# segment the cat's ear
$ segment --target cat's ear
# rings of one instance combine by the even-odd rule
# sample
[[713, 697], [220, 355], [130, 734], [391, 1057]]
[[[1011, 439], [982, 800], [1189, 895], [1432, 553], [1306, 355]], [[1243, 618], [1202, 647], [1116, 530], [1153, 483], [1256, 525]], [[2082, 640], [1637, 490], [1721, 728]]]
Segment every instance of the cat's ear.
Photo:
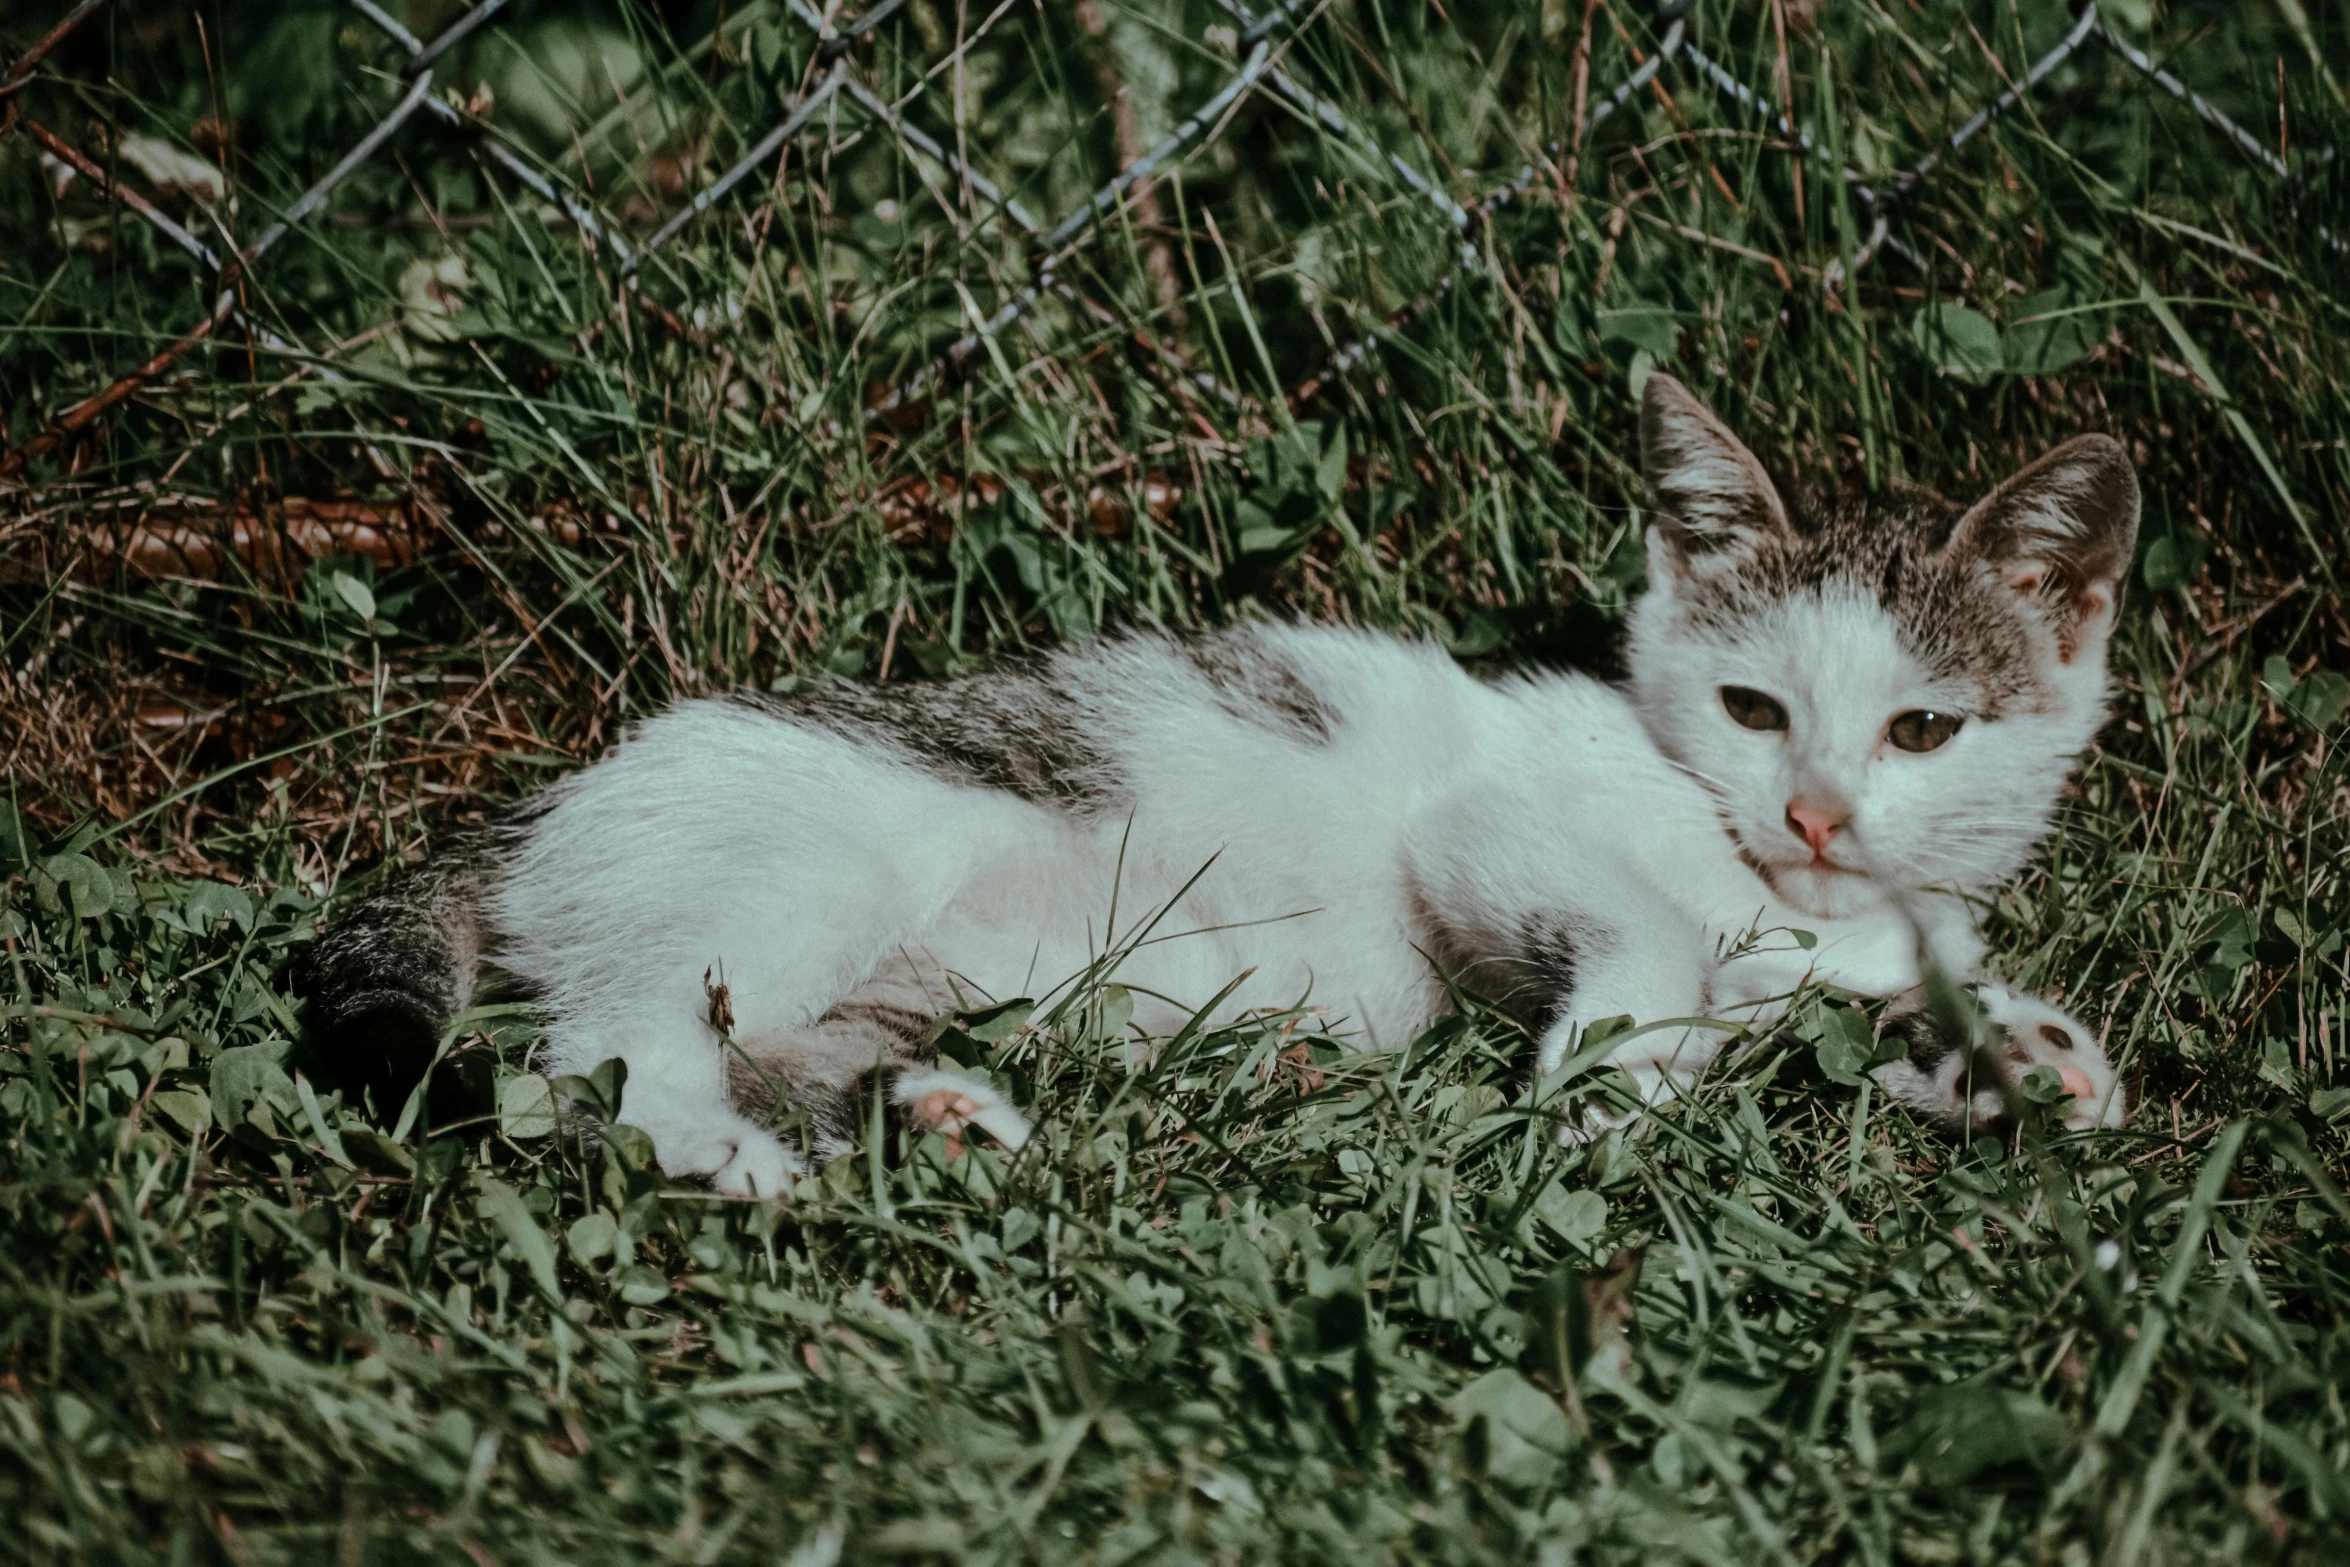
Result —
[[1748, 448], [1676, 378], [1653, 372], [1644, 386], [1641, 417], [1641, 456], [1652, 530], [1651, 548], [1677, 577], [1707, 572], [1739, 562], [1767, 537], [1789, 531], [1788, 513], [1775, 484]]
[[2056, 624], [2061, 654], [2068, 661], [2110, 627], [2133, 554], [2140, 512], [2140, 491], [2132, 463], [2120, 443], [2104, 435], [2084, 435], [2064, 443], [2015, 474], [1972, 507], [1956, 525], [1947, 548], [1953, 555], [1981, 559], [2008, 587], [2042, 608]]

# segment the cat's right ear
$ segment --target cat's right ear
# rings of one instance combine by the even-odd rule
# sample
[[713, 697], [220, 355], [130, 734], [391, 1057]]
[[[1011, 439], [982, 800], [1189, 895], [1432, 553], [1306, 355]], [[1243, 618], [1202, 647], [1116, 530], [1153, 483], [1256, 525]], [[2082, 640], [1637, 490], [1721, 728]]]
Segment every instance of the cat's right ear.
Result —
[[1703, 575], [1740, 563], [1767, 537], [1789, 531], [1789, 516], [1775, 484], [1748, 448], [1676, 378], [1653, 372], [1644, 386], [1641, 417], [1641, 456], [1651, 527], [1651, 557], [1679, 578]]
[[1955, 556], [1983, 561], [2009, 587], [2052, 616], [2057, 630], [2060, 656], [2069, 663], [2083, 646], [2099, 648], [2113, 622], [2133, 556], [2141, 509], [2140, 489], [2129, 453], [2112, 437], [2094, 433], [2069, 440], [2018, 472], [1970, 509], [1957, 524], [1946, 548]]

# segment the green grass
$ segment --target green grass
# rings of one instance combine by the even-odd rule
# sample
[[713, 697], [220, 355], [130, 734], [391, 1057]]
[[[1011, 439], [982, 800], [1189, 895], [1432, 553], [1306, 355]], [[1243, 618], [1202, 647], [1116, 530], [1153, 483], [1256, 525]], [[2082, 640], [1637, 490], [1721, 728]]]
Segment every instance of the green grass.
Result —
[[[2350, 1547], [2350, 1150], [2342, 563], [2350, 525], [2350, 323], [2341, 280], [2344, 21], [2323, 6], [2117, 3], [2107, 17], [2295, 164], [2288, 188], [2097, 46], [1944, 165], [1891, 224], [1917, 255], [1826, 281], [1868, 230], [1839, 161], [1883, 183], [2063, 32], [2052, 3], [1790, 6], [1783, 69], [1813, 160], [1677, 68], [1467, 238], [1481, 262], [1441, 288], [1463, 241], [1435, 202], [1264, 98], [1063, 269], [1087, 307], [1053, 296], [932, 398], [875, 419], [865, 411], [1034, 275], [1025, 243], [849, 115], [753, 177], [624, 288], [612, 258], [421, 118], [243, 282], [245, 310], [298, 353], [227, 327], [0, 488], [0, 1503], [7, 1556], [36, 1561], [1065, 1561], [2334, 1562]], [[1775, 460], [1817, 481], [1978, 489], [2064, 434], [2106, 428], [2133, 443], [2148, 498], [2109, 727], [2043, 860], [1992, 911], [2003, 965], [2102, 1025], [2140, 1106], [2122, 1133], [1959, 1146], [1872, 1102], [1828, 999], [1737, 1047], [1696, 1096], [1593, 1148], [1559, 1148], [1522, 1088], [1523, 1038], [1475, 1006], [1400, 1053], [1297, 1052], [1276, 1017], [1173, 1039], [1146, 1065], [1113, 1046], [1120, 993], [1095, 984], [1046, 1014], [964, 1019], [946, 1045], [1003, 1075], [1043, 1128], [1021, 1159], [874, 1140], [773, 1208], [664, 1184], [590, 1084], [579, 1138], [553, 1136], [524, 1068], [528, 1017], [470, 1019], [450, 1065], [499, 1090], [504, 1113], [431, 1135], [292, 1077], [285, 960], [374, 868], [591, 755], [674, 693], [837, 673], [927, 679], [1105, 625], [1212, 622], [1270, 606], [1434, 634], [1475, 667], [1605, 659], [1638, 571], [1630, 382], [1667, 363]], [[822, 73], [779, 6], [670, 7], [516, 6], [452, 57], [444, 83], [641, 240]], [[84, 27], [16, 107], [135, 184], [134, 134], [213, 157], [235, 209], [165, 198], [200, 233], [254, 235], [398, 97], [397, 55], [348, 9], [122, 5]], [[1008, 10], [952, 67], [959, 12], [920, 0], [850, 56], [890, 100], [939, 68], [909, 115], [1051, 225], [1235, 66], [1203, 3]], [[1656, 45], [1636, 8], [1582, 6], [1347, 3], [1287, 45], [1287, 69], [1463, 202], [1495, 188]], [[0, 137], [0, 432], [13, 450], [203, 319], [206, 280], [84, 179], [58, 189], [24, 133]], [[364, 512], [392, 542], [325, 555], [198, 546], [237, 512], [274, 527]], [[1701, 2], [1692, 37], [1776, 96], [1782, 36], [1767, 14]], [[1379, 327], [1378, 351], [1292, 402], [1340, 344]], [[0, 20], [10, 54], [63, 11], [54, 3]], [[459, 7], [418, 0], [401, 13], [428, 35]]]

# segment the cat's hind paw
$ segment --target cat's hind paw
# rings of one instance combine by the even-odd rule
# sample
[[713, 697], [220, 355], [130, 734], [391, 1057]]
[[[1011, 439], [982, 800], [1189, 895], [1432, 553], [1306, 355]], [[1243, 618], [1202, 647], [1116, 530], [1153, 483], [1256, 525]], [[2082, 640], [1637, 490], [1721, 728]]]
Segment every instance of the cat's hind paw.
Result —
[[1896, 1100], [1928, 1118], [1950, 1124], [1995, 1129], [2006, 1124], [2014, 1101], [2035, 1099], [2051, 1088], [2071, 1098], [2063, 1123], [2075, 1131], [2120, 1126], [2127, 1117], [2127, 1097], [2093, 1030], [2048, 1002], [1992, 984], [1970, 987], [1992, 1029], [1992, 1038], [1972, 1055], [1951, 1037], [1919, 1000], [1906, 1000], [1889, 1009], [1883, 1025], [1887, 1035], [1907, 1042], [1907, 1054], [1879, 1069], [1876, 1076]]
[[733, 1153], [710, 1177], [713, 1188], [724, 1196], [749, 1200], [773, 1200], [784, 1196], [806, 1167], [772, 1133], [752, 1128], [738, 1137]]
[[949, 1141], [951, 1158], [960, 1148], [961, 1133], [973, 1125], [987, 1132], [1009, 1152], [1024, 1147], [1033, 1131], [1028, 1120], [988, 1083], [970, 1074], [936, 1068], [898, 1073], [891, 1084], [890, 1097], [916, 1129], [941, 1133]]
[[653, 1138], [656, 1159], [664, 1173], [674, 1178], [705, 1177], [720, 1195], [744, 1200], [774, 1200], [785, 1196], [806, 1167], [775, 1135], [740, 1115], [722, 1112], [690, 1122], [660, 1122], [649, 1126], [633, 1122]]

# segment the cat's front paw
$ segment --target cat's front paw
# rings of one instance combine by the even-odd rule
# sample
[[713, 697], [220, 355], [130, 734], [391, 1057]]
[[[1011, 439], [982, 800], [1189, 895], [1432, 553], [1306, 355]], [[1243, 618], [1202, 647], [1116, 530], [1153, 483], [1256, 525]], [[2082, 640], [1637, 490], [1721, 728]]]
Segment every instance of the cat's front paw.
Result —
[[1678, 1098], [1690, 1085], [1691, 1080], [1677, 1080], [1657, 1074], [1631, 1073], [1641, 1104], [1627, 1109], [1611, 1097], [1604, 1100], [1596, 1096], [1574, 1106], [1560, 1122], [1555, 1135], [1560, 1146], [1579, 1147], [1599, 1141], [1610, 1132], [1630, 1127], [1655, 1108]]
[[1996, 1129], [2007, 1124], [2018, 1101], [2045, 1101], [2070, 1096], [2063, 1124], [2075, 1131], [2120, 1126], [2128, 1110], [2119, 1080], [2092, 1030], [2048, 1002], [1991, 984], [1970, 987], [1991, 1028], [1989, 1041], [1971, 1054], [1915, 996], [1904, 997], [1887, 1010], [1884, 1033], [1907, 1044], [1906, 1055], [1878, 1069], [1877, 1077], [1896, 1100], [1930, 1119], [1971, 1128]]
[[[1630, 1126], [1653, 1109], [1687, 1093], [1720, 1047], [1720, 1035], [1678, 1026], [1634, 1033], [1607, 1063], [1621, 1072], [1637, 1096], [1637, 1105], [1622, 1105], [1620, 1094], [1601, 1091], [1602, 1079], [1589, 1079], [1575, 1091], [1584, 1097], [1564, 1115], [1556, 1136], [1561, 1145], [1576, 1146], [1594, 1142], [1612, 1131]], [[1543, 1040], [1537, 1063], [1544, 1076], [1558, 1069], [1582, 1040], [1580, 1031], [1561, 1025]]]
[[1790, 930], [1760, 933], [1722, 959], [1711, 978], [1711, 998], [1719, 1015], [1758, 1018], [1776, 1013], [1793, 993], [1807, 983], [1824, 984], [1865, 996], [1894, 996], [1919, 985], [1918, 937], [1907, 924], [1889, 914], [1871, 921], [1811, 921], [1822, 929], [1805, 931], [1802, 941]]

